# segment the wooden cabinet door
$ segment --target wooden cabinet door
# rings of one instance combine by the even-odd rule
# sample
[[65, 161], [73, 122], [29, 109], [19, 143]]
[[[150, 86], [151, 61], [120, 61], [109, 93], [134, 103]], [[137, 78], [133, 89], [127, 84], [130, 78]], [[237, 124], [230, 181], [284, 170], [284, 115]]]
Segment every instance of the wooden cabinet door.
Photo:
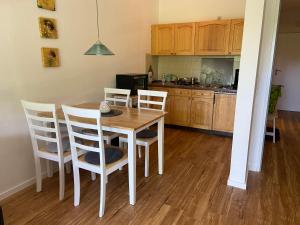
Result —
[[205, 129], [211, 130], [212, 129], [213, 109], [213, 98], [193, 98], [191, 104], [191, 119], [190, 117], [191, 122], [190, 123], [191, 127]]
[[170, 55], [174, 54], [174, 26], [173, 24], [169, 24], [167, 25], [156, 25], [152, 26], [152, 54], [155, 55]]
[[236, 99], [236, 95], [228, 94], [215, 94], [214, 114], [213, 117], [213, 130], [218, 131], [229, 132], [233, 132], [234, 122], [235, 113]]
[[217, 21], [202, 22], [196, 23], [195, 49], [195, 55], [227, 55], [228, 51], [230, 31], [231, 20], [215, 20]]
[[177, 125], [185, 126], [189, 126], [190, 122], [190, 115], [191, 99], [190, 97], [182, 96], [172, 96], [172, 105], [171, 103], [172, 109], [171, 118], [172, 124]]
[[239, 55], [241, 54], [242, 44], [243, 35], [244, 21], [243, 19], [234, 19], [236, 20], [231, 20], [231, 30], [230, 35], [229, 50], [229, 54], [234, 55]]
[[171, 108], [172, 100], [173, 96], [169, 96], [168, 98], [167, 96], [166, 103], [165, 111], [169, 113], [165, 116], [165, 123], [168, 124], [172, 124], [171, 115], [172, 117], [172, 106]]
[[177, 55], [194, 55], [194, 49], [195, 27], [195, 23], [184, 23], [182, 24], [176, 24], [174, 25], [175, 33], [175, 38], [174, 43], [175, 41], [174, 53]]

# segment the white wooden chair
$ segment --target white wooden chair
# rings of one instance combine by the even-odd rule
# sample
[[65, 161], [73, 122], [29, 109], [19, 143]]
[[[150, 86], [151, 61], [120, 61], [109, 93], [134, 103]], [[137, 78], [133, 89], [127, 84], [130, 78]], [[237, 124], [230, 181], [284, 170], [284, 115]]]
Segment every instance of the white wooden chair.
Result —
[[[153, 110], [165, 111], [166, 100], [167, 96], [167, 92], [158, 91], [142, 90], [138, 90], [138, 108], [140, 109]], [[141, 151], [143, 145], [145, 148], [145, 177], [149, 177], [149, 153], [150, 145], [154, 143], [158, 140], [157, 134], [158, 133], [149, 129], [148, 129], [140, 132], [137, 135], [136, 143], [138, 147], [138, 154], [140, 159], [141, 157]], [[123, 135], [122, 134], [119, 138], [119, 141], [121, 147], [123, 145], [123, 143], [127, 143], [127, 137]], [[152, 137], [147, 137], [147, 135], [151, 136]]]
[[275, 144], [276, 142], [276, 120], [278, 117], [278, 110], [276, 109], [274, 113], [270, 114], [270, 113], [268, 114], [267, 119], [268, 121], [272, 121], [272, 131], [266, 131], [266, 135], [271, 136], [272, 136], [273, 143]]
[[124, 106], [129, 107], [130, 97], [131, 90], [124, 89], [110, 88], [104, 88], [105, 96], [105, 101], [107, 101], [114, 105], [120, 105]]
[[[66, 121], [68, 129], [69, 137], [71, 145], [71, 149], [73, 165], [74, 183], [74, 205], [78, 206], [80, 202], [80, 180], [79, 169], [84, 169], [90, 171], [94, 173], [100, 174], [101, 178], [101, 186], [99, 218], [104, 215], [105, 205], [106, 185], [107, 181], [107, 176], [113, 172], [121, 168], [128, 163], [128, 157], [127, 153], [123, 152], [123, 156], [118, 160], [110, 164], [106, 164], [104, 143], [101, 124], [100, 121], [101, 115], [100, 110], [83, 109], [66, 106], [62, 106]], [[91, 134], [85, 134], [77, 132], [77, 128], [95, 130], [97, 135]], [[98, 163], [92, 163], [88, 162], [87, 157], [89, 153], [95, 154], [98, 159]], [[78, 149], [86, 151], [85, 155], [79, 156], [78, 154]]]
[[[70, 146], [68, 138], [62, 140], [61, 135], [60, 128], [57, 120], [56, 109], [54, 104], [49, 104], [35, 103], [26, 101], [22, 101], [23, 106], [28, 124], [33, 148], [35, 164], [36, 176], [36, 188], [39, 193], [42, 189], [42, 183], [41, 164], [40, 159], [46, 159], [47, 165], [47, 170], [48, 176], [52, 176], [52, 170], [50, 173], [50, 162], [54, 161], [58, 163], [59, 167], [59, 199], [63, 200], [64, 196], [65, 184], [65, 178], [64, 165], [71, 161], [71, 157]], [[40, 113], [44, 113], [46, 115], [41, 116]]]
[[[126, 89], [106, 88], [104, 88], [105, 96], [105, 101], [106, 101], [113, 105], [117, 105], [129, 107], [130, 93], [131, 91]], [[107, 131], [103, 131], [103, 138], [106, 143], [106, 144], [111, 145], [111, 143], [112, 139], [116, 138], [120, 135], [117, 133]], [[87, 134], [92, 134], [91, 131], [87, 130], [82, 131]]]

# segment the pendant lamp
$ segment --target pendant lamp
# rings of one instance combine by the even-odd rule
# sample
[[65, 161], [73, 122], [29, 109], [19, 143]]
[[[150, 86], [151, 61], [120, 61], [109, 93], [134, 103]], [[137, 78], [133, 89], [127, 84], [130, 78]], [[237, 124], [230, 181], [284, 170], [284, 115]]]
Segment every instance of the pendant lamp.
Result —
[[87, 49], [89, 50], [85, 52], [85, 55], [114, 55], [111, 50], [104, 45], [100, 40], [99, 20], [99, 13], [98, 0], [96, 0], [97, 18], [97, 29], [98, 39], [96, 43], [92, 45], [90, 49]]

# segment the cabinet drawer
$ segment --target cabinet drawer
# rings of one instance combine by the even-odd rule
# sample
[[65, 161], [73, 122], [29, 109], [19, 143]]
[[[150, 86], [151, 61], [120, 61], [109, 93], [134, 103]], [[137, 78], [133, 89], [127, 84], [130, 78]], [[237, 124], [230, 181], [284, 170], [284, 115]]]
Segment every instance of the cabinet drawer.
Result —
[[171, 88], [169, 89], [169, 93], [170, 95], [179, 96], [185, 96], [190, 97], [191, 95], [191, 90], [185, 89]]
[[213, 98], [214, 96], [214, 91], [200, 90], [193, 90], [192, 93], [192, 97], [198, 97], [209, 98]]

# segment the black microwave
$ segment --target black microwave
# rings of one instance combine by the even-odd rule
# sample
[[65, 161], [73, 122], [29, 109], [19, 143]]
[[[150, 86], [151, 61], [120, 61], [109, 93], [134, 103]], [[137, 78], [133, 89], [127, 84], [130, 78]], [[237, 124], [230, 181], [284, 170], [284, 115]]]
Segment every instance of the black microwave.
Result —
[[138, 89], [147, 90], [148, 88], [148, 74], [117, 74], [116, 77], [116, 88], [123, 89], [127, 89], [131, 90], [131, 95], [137, 95], [137, 91]]

